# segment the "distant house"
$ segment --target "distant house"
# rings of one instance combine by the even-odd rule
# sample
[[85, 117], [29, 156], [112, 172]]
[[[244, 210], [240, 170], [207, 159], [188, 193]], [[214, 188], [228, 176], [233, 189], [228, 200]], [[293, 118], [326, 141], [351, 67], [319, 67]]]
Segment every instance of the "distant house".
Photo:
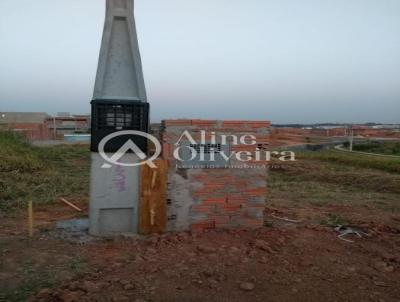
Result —
[[0, 112], [0, 130], [6, 130], [20, 133], [30, 140], [41, 140], [49, 138], [49, 132], [44, 123], [49, 116], [47, 113], [41, 112]]
[[51, 117], [45, 118], [45, 124], [51, 133], [54, 139], [63, 139], [65, 134], [89, 133], [90, 127], [90, 115], [71, 115], [64, 114], [61, 116]]
[[6, 130], [20, 133], [30, 140], [55, 140], [53, 139], [63, 140], [65, 134], [85, 133], [89, 133], [90, 129], [90, 115], [72, 115], [65, 113], [59, 116], [53, 117], [46, 113], [42, 112], [0, 112], [0, 130]]

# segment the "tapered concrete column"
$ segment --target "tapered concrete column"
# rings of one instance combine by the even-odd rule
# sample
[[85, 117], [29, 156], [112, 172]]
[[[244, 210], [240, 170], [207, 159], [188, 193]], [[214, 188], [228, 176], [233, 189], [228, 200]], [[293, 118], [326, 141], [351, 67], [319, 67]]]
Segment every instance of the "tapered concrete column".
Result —
[[106, 0], [106, 16], [100, 53], [94, 93], [94, 99], [100, 99], [139, 100], [145, 102], [147, 101], [140, 54], [138, 44], [134, 15], [134, 0]]
[[[132, 129], [129, 125], [125, 125], [126, 121], [135, 119], [137, 115], [118, 109], [135, 102], [147, 103], [147, 101], [134, 17], [134, 0], [106, 0], [106, 16], [100, 53], [92, 106], [93, 118], [99, 119], [99, 115], [103, 115], [101, 122], [92, 120], [92, 135], [107, 131], [115, 132], [126, 129]], [[96, 150], [97, 146], [92, 144], [91, 186], [90, 195], [89, 232], [93, 235], [112, 235], [126, 233], [136, 233], [138, 229], [140, 172], [140, 168], [115, 165], [107, 169], [103, 168], [104, 160]], [[136, 154], [126, 154], [121, 161], [130, 163], [139, 161]], [[96, 110], [96, 101], [106, 100], [108, 103], [102, 107], [101, 112]], [[131, 114], [126, 117], [122, 117], [123, 122], [116, 122], [122, 115]], [[114, 155], [110, 153], [108, 157]]]

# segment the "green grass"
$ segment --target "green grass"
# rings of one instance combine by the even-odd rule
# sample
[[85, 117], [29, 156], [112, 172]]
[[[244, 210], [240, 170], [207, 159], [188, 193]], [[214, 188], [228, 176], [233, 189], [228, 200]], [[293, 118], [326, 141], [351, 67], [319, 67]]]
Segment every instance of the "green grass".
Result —
[[0, 173], [12, 173], [17, 171], [24, 173], [33, 173], [41, 170], [45, 167], [45, 163], [40, 157], [40, 152], [32, 147], [19, 136], [15, 134], [8, 132], [0, 132]]
[[370, 142], [355, 144], [352, 150], [357, 151], [373, 153], [391, 155], [399, 155], [400, 157], [400, 142], [388, 141], [368, 141]]
[[64, 197], [68, 199], [88, 200], [89, 174], [89, 165], [90, 153], [88, 147], [79, 145], [73, 146], [59, 146], [43, 148], [34, 147], [24, 141], [24, 139], [15, 134], [7, 132], [0, 132], [0, 214], [4, 214], [14, 210], [25, 206], [28, 200], [32, 200], [36, 204], [42, 204], [55, 202], [60, 197]]
[[335, 214], [328, 214], [328, 216], [320, 222], [323, 225], [334, 227], [340, 225], [344, 225], [348, 223], [341, 215]]
[[394, 173], [400, 174], [400, 158], [381, 157], [377, 156], [369, 155], [352, 154], [336, 151], [322, 151], [320, 152], [307, 152], [298, 154], [298, 159], [307, 159], [333, 163], [341, 165], [346, 165], [350, 167], [374, 169]]
[[318, 152], [312, 152], [298, 153], [297, 162], [285, 163], [282, 169], [270, 171], [268, 180], [270, 189], [268, 199], [273, 206], [288, 206], [301, 207], [309, 205], [318, 207], [333, 206], [370, 207], [396, 213], [400, 212], [400, 162], [393, 158], [383, 158], [357, 155], [331, 151], [322, 151]]

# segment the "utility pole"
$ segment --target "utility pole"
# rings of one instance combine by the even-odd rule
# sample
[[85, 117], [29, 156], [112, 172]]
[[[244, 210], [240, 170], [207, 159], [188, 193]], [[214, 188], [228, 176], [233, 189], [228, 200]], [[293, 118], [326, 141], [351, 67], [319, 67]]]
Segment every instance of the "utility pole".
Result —
[[57, 117], [53, 116], [53, 137], [55, 141], [57, 138], [57, 131], [56, 122], [56, 118]]
[[349, 128], [349, 150], [352, 151], [353, 151], [354, 136], [354, 132], [352, 124]]
[[[147, 100], [134, 16], [134, 0], [106, 0], [106, 16], [99, 59], [93, 98], [92, 102], [91, 129], [91, 178], [89, 224], [89, 232], [93, 235], [112, 235], [126, 233], [137, 233], [139, 217], [140, 166], [123, 166], [116, 164], [104, 166], [103, 150], [109, 159], [118, 152], [129, 140], [139, 145], [142, 152], [147, 153], [147, 141], [140, 137], [133, 135], [119, 136], [105, 144], [102, 151], [99, 147], [103, 139], [110, 135], [118, 135], [118, 132], [132, 130], [148, 133], [149, 117], [149, 106]], [[120, 162], [132, 164], [141, 162], [138, 154], [125, 152]]]

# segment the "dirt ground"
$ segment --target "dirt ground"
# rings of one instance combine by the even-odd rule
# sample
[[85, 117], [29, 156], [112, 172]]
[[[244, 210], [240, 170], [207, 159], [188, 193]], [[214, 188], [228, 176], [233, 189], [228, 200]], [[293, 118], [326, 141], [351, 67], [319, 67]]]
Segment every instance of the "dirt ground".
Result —
[[[370, 236], [362, 238], [347, 237], [355, 242], [347, 242], [337, 238], [337, 234], [329, 224], [323, 225], [315, 223], [316, 217], [322, 217], [324, 213], [341, 212], [358, 218], [360, 213], [344, 208], [294, 208], [269, 209], [265, 228], [254, 230], [217, 231], [199, 234], [182, 233], [162, 235], [154, 235], [149, 238], [117, 238], [80, 244], [74, 244], [60, 239], [54, 231], [54, 221], [74, 217], [74, 211], [61, 205], [37, 210], [36, 216], [39, 230], [33, 239], [27, 239], [24, 217], [7, 218], [1, 222], [1, 267], [0, 280], [3, 291], [1, 301], [226, 301], [400, 301], [400, 216], [389, 215], [382, 221], [366, 210], [363, 216], [370, 218], [369, 222], [358, 221], [358, 225], [368, 229]], [[287, 222], [273, 217], [290, 217], [298, 222]]]

